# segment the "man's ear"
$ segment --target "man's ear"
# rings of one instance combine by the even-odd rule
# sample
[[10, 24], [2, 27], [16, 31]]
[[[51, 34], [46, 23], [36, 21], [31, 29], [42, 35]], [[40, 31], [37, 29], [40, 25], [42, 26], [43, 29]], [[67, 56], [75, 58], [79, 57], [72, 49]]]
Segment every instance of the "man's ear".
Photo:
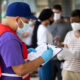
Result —
[[15, 19], [15, 20], [18, 24], [21, 29], [23, 26], [23, 24], [21, 20], [21, 17], [17, 16]]
[[18, 15], [16, 18], [15, 16], [15, 21], [18, 23], [20, 19], [20, 17]]

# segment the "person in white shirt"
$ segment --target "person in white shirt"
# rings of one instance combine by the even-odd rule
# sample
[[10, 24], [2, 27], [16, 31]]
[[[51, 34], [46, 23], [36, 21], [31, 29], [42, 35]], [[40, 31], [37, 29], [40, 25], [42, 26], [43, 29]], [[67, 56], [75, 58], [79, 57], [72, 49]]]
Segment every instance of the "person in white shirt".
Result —
[[[39, 16], [39, 20], [37, 21], [36, 21], [33, 33], [32, 40], [32, 44], [33, 48], [37, 48], [35, 47], [45, 44], [49, 44], [47, 43], [52, 44], [53, 43], [53, 39], [51, 33], [47, 30], [47, 26], [51, 24], [49, 23], [53, 21], [53, 13], [51, 9], [43, 9]], [[50, 60], [47, 64], [39, 68], [39, 80], [51, 80], [52, 79], [51, 76], [52, 76], [51, 73], [51, 62]]]
[[37, 32], [37, 45], [40, 46], [40, 45], [48, 43], [49, 44], [53, 44], [53, 40], [52, 42], [53, 39], [51, 34], [47, 29], [45, 25], [41, 24], [41, 26], [40, 24]]
[[64, 45], [65, 43], [64, 47], [69, 49], [69, 52], [70, 50], [73, 55], [72, 54], [71, 58], [67, 59], [65, 59], [63, 55], [58, 54], [58, 59], [61, 59], [61, 55], [63, 60], [64, 58], [65, 61], [63, 65], [63, 67], [62, 76], [63, 80], [80, 80], [80, 10], [74, 10], [72, 13], [72, 15], [70, 19], [72, 27], [73, 30], [67, 33], [66, 38], [65, 36]]

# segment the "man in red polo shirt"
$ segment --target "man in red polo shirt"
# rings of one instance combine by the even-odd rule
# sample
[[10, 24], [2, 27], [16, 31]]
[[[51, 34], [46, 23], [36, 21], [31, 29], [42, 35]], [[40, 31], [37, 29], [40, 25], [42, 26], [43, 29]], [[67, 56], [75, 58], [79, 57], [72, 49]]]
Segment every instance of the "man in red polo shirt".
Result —
[[[27, 74], [33, 71], [37, 68], [43, 63], [46, 62], [52, 58], [53, 53], [52, 49], [49, 48], [48, 50], [44, 51], [42, 55], [40, 55], [42, 56], [32, 61], [26, 62], [25, 63], [24, 59], [27, 59], [27, 54], [31, 52], [32, 51], [36, 51], [33, 49], [29, 49], [28, 51], [25, 45], [19, 38], [16, 34], [17, 30], [20, 29], [24, 28], [25, 25], [28, 24], [29, 20], [32, 19], [36, 19], [35, 17], [31, 15], [31, 13], [29, 5], [25, 3], [21, 2], [17, 2], [10, 4], [7, 9], [6, 13], [6, 17], [4, 22], [2, 23], [4, 24], [0, 24], [0, 61], [2, 73], [1, 76], [1, 80], [20, 80], [24, 79], [25, 80], [29, 80], [29, 75]], [[22, 79], [22, 75], [26, 75], [23, 77]]]

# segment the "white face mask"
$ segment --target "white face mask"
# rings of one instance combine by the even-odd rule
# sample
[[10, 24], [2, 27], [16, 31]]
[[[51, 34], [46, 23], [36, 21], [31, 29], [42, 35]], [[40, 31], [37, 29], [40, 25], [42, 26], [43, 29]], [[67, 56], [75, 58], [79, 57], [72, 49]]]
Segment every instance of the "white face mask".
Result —
[[55, 21], [60, 19], [61, 18], [61, 14], [59, 13], [54, 13], [54, 19]]
[[28, 30], [29, 26], [29, 24], [23, 22], [22, 18], [21, 20], [24, 26], [22, 27], [24, 28], [20, 28], [18, 24], [19, 23], [15, 23], [18, 25], [17, 32], [17, 33], [22, 34]]
[[71, 23], [72, 29], [75, 31], [80, 30], [80, 23]]

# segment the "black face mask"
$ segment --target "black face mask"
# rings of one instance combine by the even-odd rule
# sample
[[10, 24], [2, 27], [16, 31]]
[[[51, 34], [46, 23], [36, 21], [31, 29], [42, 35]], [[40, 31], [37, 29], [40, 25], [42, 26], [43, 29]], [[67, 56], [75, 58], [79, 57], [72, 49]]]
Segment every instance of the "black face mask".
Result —
[[54, 21], [50, 21], [50, 26], [53, 22]]

